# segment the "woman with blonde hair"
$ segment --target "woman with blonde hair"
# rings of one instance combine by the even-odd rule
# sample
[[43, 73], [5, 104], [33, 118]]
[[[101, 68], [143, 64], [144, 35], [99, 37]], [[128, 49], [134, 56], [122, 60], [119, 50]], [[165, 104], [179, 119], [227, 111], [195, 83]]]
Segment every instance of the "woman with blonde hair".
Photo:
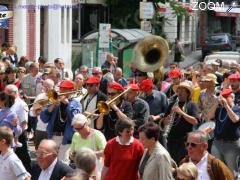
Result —
[[197, 180], [198, 178], [198, 172], [197, 167], [191, 162], [187, 162], [189, 163], [184, 163], [177, 168], [176, 167], [176, 171], [177, 179], [188, 180]]

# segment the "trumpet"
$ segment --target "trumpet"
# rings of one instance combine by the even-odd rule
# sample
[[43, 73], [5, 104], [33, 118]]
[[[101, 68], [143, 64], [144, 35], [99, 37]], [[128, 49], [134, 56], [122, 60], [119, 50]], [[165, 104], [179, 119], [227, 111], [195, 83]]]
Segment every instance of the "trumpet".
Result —
[[111, 104], [125, 94], [130, 90], [132, 89], [130, 88], [126, 89], [125, 91], [121, 93], [120, 94], [109, 101], [99, 101], [97, 104], [97, 108], [89, 114], [88, 113], [87, 118], [89, 118], [89, 117], [94, 115], [96, 111], [99, 111], [100, 113], [109, 114], [111, 108], [110, 107]]

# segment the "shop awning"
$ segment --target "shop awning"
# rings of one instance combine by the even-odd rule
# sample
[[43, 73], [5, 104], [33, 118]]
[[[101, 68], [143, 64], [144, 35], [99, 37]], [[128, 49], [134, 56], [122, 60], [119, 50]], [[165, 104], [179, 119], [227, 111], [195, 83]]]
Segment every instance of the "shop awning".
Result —
[[238, 7], [239, 8], [234, 7], [230, 9], [229, 7], [217, 7], [214, 9], [215, 13], [216, 16], [229, 17], [240, 17], [240, 8]]

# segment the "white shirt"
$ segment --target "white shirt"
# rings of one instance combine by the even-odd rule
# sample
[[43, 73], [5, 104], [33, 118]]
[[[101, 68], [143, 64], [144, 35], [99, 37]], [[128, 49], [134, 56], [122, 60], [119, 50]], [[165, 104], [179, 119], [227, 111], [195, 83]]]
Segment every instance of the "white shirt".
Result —
[[26, 170], [23, 165], [21, 161], [13, 151], [11, 150], [12, 151], [5, 153], [3, 156], [1, 153], [0, 158], [0, 179], [9, 180], [22, 180], [27, 177], [30, 177], [30, 175]]
[[19, 124], [23, 123], [24, 122], [28, 122], [28, 107], [26, 103], [19, 97], [16, 98], [14, 103], [10, 109], [11, 109], [11, 111], [16, 113], [19, 120]]
[[48, 123], [45, 123], [41, 120], [40, 115], [38, 116], [37, 117], [38, 120], [36, 130], [41, 131], [47, 132], [46, 131], [48, 130], [46, 130]]
[[[208, 175], [207, 168], [208, 158], [208, 154], [207, 152], [197, 164], [195, 164], [198, 170], [199, 175], [198, 176], [198, 180], [210, 180], [209, 173]], [[192, 162], [191, 159], [190, 157], [190, 162]]]
[[132, 136], [129, 141], [125, 144], [122, 144], [120, 140], [120, 137], [118, 136], [117, 135], [116, 140], [120, 145], [131, 145], [129, 144], [133, 143], [134, 139]]
[[[89, 94], [84, 101], [83, 105], [84, 103], [84, 110], [88, 112], [92, 112], [96, 109], [97, 101], [97, 95], [95, 95], [91, 100], [90, 98]], [[93, 128], [94, 128], [94, 122], [92, 119], [91, 122], [90, 127]], [[91, 102], [88, 102], [89, 101]]]
[[39, 180], [49, 180], [52, 174], [54, 168], [57, 162], [57, 157], [48, 168], [44, 170], [42, 170], [38, 179]]

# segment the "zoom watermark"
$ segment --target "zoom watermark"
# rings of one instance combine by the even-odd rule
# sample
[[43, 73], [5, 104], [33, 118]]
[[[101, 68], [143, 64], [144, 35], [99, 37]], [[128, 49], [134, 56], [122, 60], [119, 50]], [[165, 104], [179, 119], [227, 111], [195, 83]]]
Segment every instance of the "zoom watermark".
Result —
[[204, 2], [191, 2], [191, 4], [192, 10], [196, 10], [195, 11], [199, 10], [204, 11], [209, 10], [213, 10], [217, 8], [223, 9], [223, 10], [225, 9], [225, 5], [224, 2], [218, 3], [220, 2], [206, 2], [208, 3]]
[[78, 8], [79, 6], [75, 4], [69, 4], [71, 5], [65, 4], [20, 4], [16, 6], [14, 6], [14, 10], [15, 8], [24, 9], [37, 9], [46, 8], [55, 10], [63, 8]]

